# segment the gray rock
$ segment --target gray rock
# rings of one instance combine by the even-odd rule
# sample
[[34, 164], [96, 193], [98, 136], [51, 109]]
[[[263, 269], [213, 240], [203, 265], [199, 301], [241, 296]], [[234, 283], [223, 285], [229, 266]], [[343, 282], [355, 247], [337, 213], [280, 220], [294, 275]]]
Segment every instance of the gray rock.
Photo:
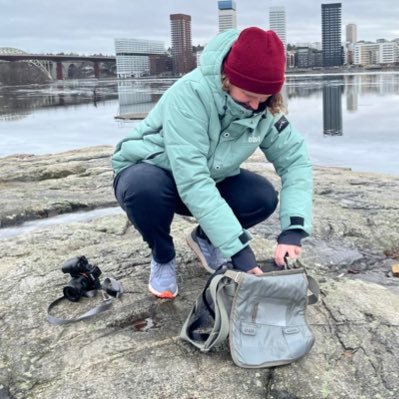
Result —
[[[20, 399], [135, 398], [315, 398], [399, 398], [397, 343], [399, 339], [399, 301], [398, 280], [386, 274], [391, 264], [397, 262], [399, 235], [398, 178], [371, 174], [359, 174], [340, 169], [315, 168], [315, 198], [314, 233], [304, 244], [302, 260], [309, 272], [319, 280], [322, 292], [321, 302], [309, 308], [309, 319], [317, 341], [309, 355], [292, 365], [267, 369], [241, 369], [232, 364], [227, 345], [208, 353], [201, 353], [178, 338], [183, 321], [208, 277], [186, 245], [184, 237], [195, 225], [194, 219], [176, 217], [172, 226], [178, 261], [179, 297], [173, 301], [159, 301], [147, 293], [150, 252], [138, 233], [134, 231], [123, 214], [107, 216], [88, 221], [59, 224], [0, 241], [0, 275], [2, 286], [0, 293], [0, 398]], [[45, 156], [17, 156], [0, 159], [1, 226], [16, 225], [24, 221], [85, 209], [114, 206], [110, 165], [111, 147], [99, 147]], [[115, 300], [111, 310], [88, 320], [65, 326], [51, 326], [46, 319], [47, 305], [60, 295], [69, 278], [60, 271], [65, 259], [82, 254], [100, 267], [104, 276], [113, 276], [123, 283], [125, 293], [120, 300]], [[252, 245], [260, 263], [272, 256], [275, 238], [279, 232], [278, 218], [274, 215], [271, 220], [252, 228]], [[53, 312], [60, 317], [74, 317], [102, 300], [100, 296], [75, 303], [61, 303]], [[261, 162], [257, 153], [246, 166], [264, 175], [278, 186], [278, 180], [271, 168]]]
[[116, 202], [112, 190], [112, 173], [110, 166], [111, 147], [98, 147], [45, 156], [17, 155], [2, 158], [0, 162], [0, 188], [2, 195], [2, 207], [0, 211], [0, 227], [17, 225], [29, 220], [54, 216], [59, 214], [110, 206], [115, 206]]

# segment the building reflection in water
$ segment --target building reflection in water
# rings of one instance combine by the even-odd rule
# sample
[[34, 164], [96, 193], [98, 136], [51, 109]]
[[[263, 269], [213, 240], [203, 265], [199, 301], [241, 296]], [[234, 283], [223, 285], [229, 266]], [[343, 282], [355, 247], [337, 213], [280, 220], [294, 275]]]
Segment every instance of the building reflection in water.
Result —
[[358, 110], [358, 94], [359, 80], [359, 76], [357, 75], [349, 75], [345, 76], [345, 84], [346, 104], [346, 108], [348, 112], [354, 112]]
[[342, 110], [343, 77], [338, 76], [330, 77], [328, 76], [323, 79], [325, 81], [323, 87], [323, 133], [326, 135], [339, 136], [343, 135]]
[[103, 102], [117, 98], [116, 87], [116, 82], [102, 82], [98, 84], [94, 81], [67, 81], [62, 83], [43, 85], [35, 88], [31, 87], [8, 86], [0, 89], [0, 121], [15, 120], [21, 119], [27, 117], [36, 110], [46, 108], [51, 108], [63, 106], [73, 106], [83, 104], [93, 104], [95, 107], [99, 101]]
[[134, 81], [118, 81], [119, 114], [121, 116], [131, 114], [147, 114], [155, 105], [163, 93], [164, 89], [160, 90], [159, 89], [158, 85], [149, 83], [145, 84], [138, 84]]

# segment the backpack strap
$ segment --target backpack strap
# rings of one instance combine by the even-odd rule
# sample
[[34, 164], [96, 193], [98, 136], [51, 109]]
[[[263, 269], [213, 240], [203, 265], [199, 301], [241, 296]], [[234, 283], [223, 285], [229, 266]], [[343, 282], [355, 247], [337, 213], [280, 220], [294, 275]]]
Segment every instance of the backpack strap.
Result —
[[306, 267], [301, 263], [299, 259], [295, 259], [285, 258], [286, 266], [285, 264], [286, 269], [295, 269], [299, 268], [303, 269], [306, 276], [308, 280], [308, 290], [313, 294], [308, 296], [308, 305], [312, 305], [318, 302], [320, 295], [320, 289], [318, 284], [316, 280], [312, 277], [307, 274]]
[[[229, 315], [222, 297], [223, 288], [232, 282], [227, 278], [225, 274], [218, 274], [211, 276], [208, 290], [205, 288], [203, 293], [198, 297], [194, 306], [186, 320], [181, 331], [180, 337], [194, 345], [202, 351], [209, 351], [212, 347], [220, 344], [225, 341], [229, 333]], [[207, 324], [211, 324], [210, 328], [210, 332], [199, 332], [195, 331]], [[208, 308], [213, 306], [214, 318]], [[204, 298], [209, 304], [204, 303]]]
[[240, 283], [242, 280], [243, 272], [229, 269], [225, 272], [225, 276], [229, 277], [231, 279], [237, 283]]
[[319, 286], [317, 282], [313, 277], [306, 274], [308, 281], [308, 289], [312, 294], [308, 296], [308, 305], [312, 305], [318, 302], [320, 295], [320, 290]]

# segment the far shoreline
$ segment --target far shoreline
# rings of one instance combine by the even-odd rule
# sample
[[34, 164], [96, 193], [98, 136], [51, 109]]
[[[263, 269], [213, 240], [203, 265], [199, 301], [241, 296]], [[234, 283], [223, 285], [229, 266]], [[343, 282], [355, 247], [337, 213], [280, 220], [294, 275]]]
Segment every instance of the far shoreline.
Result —
[[[306, 76], [324, 76], [359, 75], [367, 75], [390, 74], [394, 74], [399, 73], [399, 66], [395, 67], [383, 68], [348, 67], [334, 67], [326, 68], [322, 67], [306, 68], [301, 69], [297, 68], [286, 69], [285, 77]], [[165, 80], [171, 81], [178, 80], [182, 76], [154, 76], [132, 77], [121, 78], [116, 76], [109, 76], [101, 78], [87, 77], [81, 78], [58, 80], [54, 80], [46, 82], [39, 82], [35, 81], [18, 84], [14, 84], [9, 82], [5, 83], [0, 81], [0, 88], [24, 86], [53, 84], [57, 83], [73, 81], [86, 81], [90, 80], [95, 82], [100, 81], [124, 81], [147, 82]]]
[[305, 75], [313, 76], [336, 75], [371, 75], [386, 74], [399, 73], [399, 67], [385, 68], [366, 68], [350, 67], [352, 68], [344, 67], [335, 67], [331, 68], [320, 68], [286, 69], [286, 76], [307, 76]]

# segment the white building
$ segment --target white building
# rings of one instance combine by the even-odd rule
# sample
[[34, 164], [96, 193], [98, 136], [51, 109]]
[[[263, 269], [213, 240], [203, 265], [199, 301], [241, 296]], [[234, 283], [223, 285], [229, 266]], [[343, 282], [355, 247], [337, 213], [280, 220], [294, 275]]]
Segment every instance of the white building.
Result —
[[354, 64], [357, 65], [368, 66], [366, 65], [388, 64], [392, 64], [399, 61], [399, 47], [398, 43], [394, 42], [365, 43], [364, 43], [357, 42], [354, 47]]
[[200, 59], [202, 55], [203, 51], [197, 51], [196, 54], [196, 63], [197, 67], [200, 66]]
[[270, 30], [273, 30], [278, 36], [283, 43], [285, 48], [287, 43], [286, 32], [286, 21], [285, 6], [279, 7], [269, 7], [269, 24]]
[[399, 61], [398, 54], [398, 44], [394, 42], [386, 42], [382, 43], [379, 43], [380, 48], [379, 53], [379, 63], [384, 64], [386, 63], [391, 64]]
[[218, 1], [219, 26], [219, 32], [222, 32], [228, 29], [233, 29], [231, 28], [237, 29], [236, 5], [236, 1]]
[[[165, 54], [165, 47], [163, 42], [159, 41], [136, 39], [115, 39], [115, 50], [116, 58], [117, 76], [122, 78], [131, 77], [139, 77], [148, 74], [150, 71], [149, 54]], [[146, 54], [144, 55], [139, 55], [137, 54]]]
[[361, 65], [365, 66], [370, 65], [376, 65], [378, 62], [379, 54], [379, 45], [375, 43], [356, 43], [354, 47], [354, 65]]

